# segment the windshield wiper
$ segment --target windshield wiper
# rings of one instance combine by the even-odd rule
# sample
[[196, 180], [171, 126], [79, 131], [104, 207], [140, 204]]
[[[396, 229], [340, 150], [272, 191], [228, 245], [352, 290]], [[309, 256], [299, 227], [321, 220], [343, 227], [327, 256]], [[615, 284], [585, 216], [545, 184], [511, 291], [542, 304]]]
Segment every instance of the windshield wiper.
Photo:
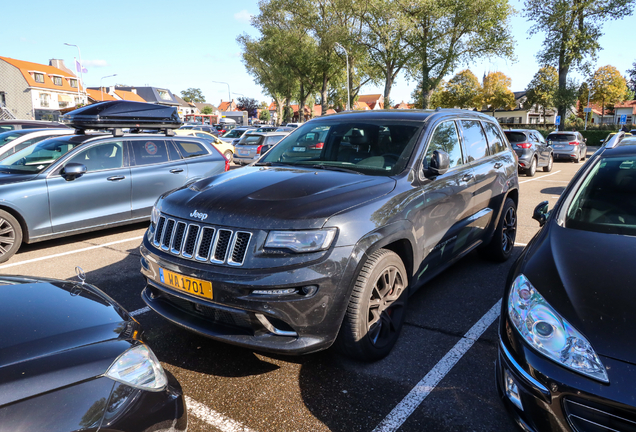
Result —
[[361, 175], [365, 175], [364, 174], [358, 171], [342, 167], [335, 166], [322, 164], [316, 164], [314, 165], [310, 165], [310, 167], [315, 168], [327, 170], [339, 171], [344, 172], [352, 173]]
[[253, 165], [255, 166], [287, 166], [291, 165], [291, 164], [280, 162], [260, 162], [262, 163], [257, 163]]

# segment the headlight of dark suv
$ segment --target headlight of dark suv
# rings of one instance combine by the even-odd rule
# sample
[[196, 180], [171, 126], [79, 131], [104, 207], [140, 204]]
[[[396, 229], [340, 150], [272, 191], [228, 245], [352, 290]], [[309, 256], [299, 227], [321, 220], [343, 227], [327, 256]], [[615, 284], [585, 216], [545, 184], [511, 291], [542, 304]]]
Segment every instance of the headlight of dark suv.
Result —
[[309, 252], [314, 252], [328, 249], [333, 241], [337, 232], [337, 228], [326, 228], [328, 229], [300, 231], [273, 231], [269, 232], [267, 239], [265, 243], [265, 248], [280, 249], [288, 249], [294, 252], [300, 253]]

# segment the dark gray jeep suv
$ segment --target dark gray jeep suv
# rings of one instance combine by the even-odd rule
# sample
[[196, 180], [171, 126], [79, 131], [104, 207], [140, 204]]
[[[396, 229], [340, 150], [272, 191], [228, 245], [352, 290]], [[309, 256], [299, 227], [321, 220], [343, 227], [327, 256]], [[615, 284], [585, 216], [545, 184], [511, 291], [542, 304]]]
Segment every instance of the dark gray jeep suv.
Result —
[[512, 255], [517, 225], [518, 182], [516, 157], [498, 124], [492, 118], [475, 112], [461, 110], [348, 112], [324, 117], [303, 124], [252, 165], [205, 179], [161, 196], [153, 209], [151, 223], [141, 247], [142, 272], [148, 280], [141, 297], [151, 308], [171, 322], [208, 337], [259, 350], [295, 354], [319, 351], [335, 343], [345, 354], [365, 361], [386, 357], [397, 339], [403, 323], [409, 295], [445, 268], [479, 246], [493, 259], [503, 261]]

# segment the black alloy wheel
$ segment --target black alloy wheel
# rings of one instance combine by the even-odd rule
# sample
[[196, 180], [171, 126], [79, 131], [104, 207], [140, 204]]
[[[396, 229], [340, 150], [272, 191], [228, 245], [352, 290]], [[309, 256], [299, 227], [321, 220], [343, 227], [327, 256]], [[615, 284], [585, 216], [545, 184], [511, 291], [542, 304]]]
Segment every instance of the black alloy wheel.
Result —
[[372, 361], [381, 359], [388, 355], [398, 338], [404, 322], [408, 298], [408, 277], [402, 260], [395, 252], [385, 249], [379, 249], [370, 256], [360, 271], [356, 281], [336, 344], [340, 351], [347, 356], [364, 361]]
[[532, 161], [530, 166], [526, 171], [526, 176], [532, 177], [536, 174], [537, 166], [537, 158], [533, 156]]
[[18, 221], [13, 216], [7, 212], [0, 210], [0, 263], [7, 261], [16, 253], [21, 244], [22, 238], [22, 231]]
[[551, 171], [553, 167], [553, 163], [554, 159], [552, 154], [550, 154], [548, 163], [543, 169], [544, 172], [549, 172]]
[[497, 227], [490, 242], [483, 250], [485, 257], [493, 261], [500, 262], [506, 261], [512, 255], [516, 238], [518, 219], [517, 221], [516, 204], [511, 198], [507, 198], [502, 209], [501, 215], [499, 219]]

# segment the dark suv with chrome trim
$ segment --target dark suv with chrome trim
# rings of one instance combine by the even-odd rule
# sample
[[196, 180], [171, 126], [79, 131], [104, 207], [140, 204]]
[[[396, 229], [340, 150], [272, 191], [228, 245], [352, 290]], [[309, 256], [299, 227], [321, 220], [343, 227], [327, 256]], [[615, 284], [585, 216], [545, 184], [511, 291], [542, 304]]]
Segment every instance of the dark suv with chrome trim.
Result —
[[[486, 115], [464, 110], [410, 111], [385, 111], [344, 113], [311, 120], [298, 128], [252, 165], [203, 180], [161, 196], [153, 209], [151, 223], [141, 246], [142, 272], [148, 281], [141, 297], [152, 309], [173, 323], [205, 336], [258, 350], [292, 354], [310, 353], [336, 345], [348, 356], [368, 361], [386, 357], [397, 339], [403, 323], [409, 295], [455, 261], [479, 246], [488, 257], [501, 261], [511, 257], [516, 233], [518, 193], [517, 160], [499, 125]], [[320, 140], [321, 147], [307, 152], [307, 138], [313, 135]]]

